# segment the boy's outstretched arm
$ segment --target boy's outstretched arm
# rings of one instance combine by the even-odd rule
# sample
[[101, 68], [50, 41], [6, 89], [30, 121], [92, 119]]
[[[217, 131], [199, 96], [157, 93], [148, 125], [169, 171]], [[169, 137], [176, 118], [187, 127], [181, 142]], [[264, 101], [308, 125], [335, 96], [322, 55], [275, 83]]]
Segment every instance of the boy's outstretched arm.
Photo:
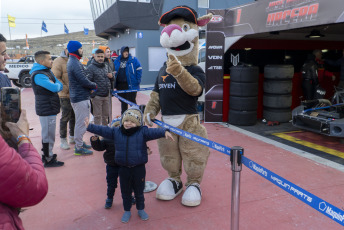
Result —
[[114, 135], [113, 128], [106, 126], [104, 126], [91, 124], [90, 125], [88, 117], [86, 117], [84, 122], [87, 130], [88, 131], [95, 134], [102, 136], [105, 138], [110, 139], [114, 139]]

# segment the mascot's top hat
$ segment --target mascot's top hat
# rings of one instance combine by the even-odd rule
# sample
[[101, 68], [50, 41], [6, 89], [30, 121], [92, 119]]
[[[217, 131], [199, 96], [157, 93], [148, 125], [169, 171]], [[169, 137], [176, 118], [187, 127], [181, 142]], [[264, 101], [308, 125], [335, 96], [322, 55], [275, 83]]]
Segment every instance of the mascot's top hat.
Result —
[[197, 18], [198, 16], [197, 12], [193, 9], [187, 6], [176, 6], [171, 10], [165, 13], [160, 17], [159, 22], [160, 25], [168, 24], [172, 19], [181, 17], [182, 18], [186, 19], [184, 20], [186, 21], [197, 24]]

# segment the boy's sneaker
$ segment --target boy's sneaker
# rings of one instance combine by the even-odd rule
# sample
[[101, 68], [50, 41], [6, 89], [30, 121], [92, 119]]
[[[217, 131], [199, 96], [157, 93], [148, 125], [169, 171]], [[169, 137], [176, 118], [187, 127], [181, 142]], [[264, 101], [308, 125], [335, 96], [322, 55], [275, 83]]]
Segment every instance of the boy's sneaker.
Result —
[[113, 203], [113, 199], [107, 198], [106, 201], [105, 205], [105, 209], [110, 209], [111, 208]]
[[143, 210], [138, 210], [138, 214], [141, 219], [144, 220], [148, 220], [149, 218], [148, 214]]
[[[47, 161], [44, 155], [42, 155], [42, 160], [43, 164], [47, 163]], [[57, 154], [53, 154], [52, 159], [56, 158], [55, 159], [57, 158]]]
[[71, 149], [70, 148], [70, 147], [68, 143], [66, 138], [61, 138], [61, 140], [60, 147], [65, 150]]
[[55, 157], [53, 155], [53, 157], [50, 161], [46, 161], [44, 164], [45, 169], [46, 168], [51, 167], [60, 167], [64, 165], [64, 162], [58, 161], [56, 158], [56, 153], [55, 155], [54, 153]]
[[75, 144], [74, 136], [69, 136], [69, 143], [71, 144]]
[[135, 205], [136, 204], [136, 200], [134, 196], [132, 196], [132, 205]]
[[91, 149], [92, 146], [91, 145], [87, 145], [84, 141], [83, 144], [82, 148]]
[[93, 153], [93, 151], [91, 151], [85, 148], [81, 147], [80, 149], [75, 148], [74, 156], [75, 155], [92, 155]]
[[121, 222], [124, 223], [128, 223], [130, 219], [131, 216], [131, 212], [129, 211], [125, 211], [121, 219]]

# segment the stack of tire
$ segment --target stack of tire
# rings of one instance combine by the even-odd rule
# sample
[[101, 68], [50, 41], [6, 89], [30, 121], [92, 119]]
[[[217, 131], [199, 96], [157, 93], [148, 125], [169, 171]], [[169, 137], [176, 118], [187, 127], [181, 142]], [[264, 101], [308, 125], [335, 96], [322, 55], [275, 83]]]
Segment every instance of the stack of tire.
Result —
[[255, 66], [239, 65], [241, 66], [234, 66], [230, 68], [230, 87], [229, 108], [228, 123], [233, 125], [246, 126], [255, 125], [257, 121], [258, 92], [259, 68]]
[[268, 121], [289, 122], [292, 118], [291, 108], [292, 102], [292, 80], [294, 73], [294, 67], [291, 65], [266, 65], [264, 69], [264, 80], [263, 111], [263, 117]]

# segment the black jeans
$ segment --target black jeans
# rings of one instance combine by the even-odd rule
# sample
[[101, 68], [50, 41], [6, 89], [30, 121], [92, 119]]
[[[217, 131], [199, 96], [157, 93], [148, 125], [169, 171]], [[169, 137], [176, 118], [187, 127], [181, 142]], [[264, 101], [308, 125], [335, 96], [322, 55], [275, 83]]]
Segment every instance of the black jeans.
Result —
[[136, 201], [136, 206], [137, 210], [143, 210], [145, 207], [143, 190], [144, 192], [145, 182], [146, 170], [144, 164], [130, 168], [126, 167], [120, 167], [119, 172], [120, 180], [120, 184], [123, 202], [123, 206], [125, 211], [130, 211], [132, 204], [132, 192], [133, 190], [135, 195]]
[[67, 136], [67, 124], [69, 121], [69, 134], [70, 136], [74, 136], [75, 118], [74, 110], [73, 109], [69, 98], [60, 98], [60, 101], [62, 113], [60, 121], [60, 138], [66, 138]]
[[302, 84], [302, 88], [305, 101], [306, 100], [313, 100], [315, 96], [316, 88], [316, 86], [311, 80], [303, 79]]
[[119, 171], [119, 167], [117, 166], [112, 166], [107, 164], [106, 167], [106, 172], [107, 190], [107, 198], [112, 199], [113, 199], [115, 192], [116, 187], [117, 189]]
[[[129, 93], [119, 93], [118, 96], [122, 97], [136, 104], [136, 98], [137, 92], [131, 92]], [[116, 89], [119, 90], [128, 90], [128, 86], [127, 82], [117, 82], [116, 85]], [[121, 104], [121, 114], [122, 114], [128, 109], [128, 105], [127, 103], [120, 100]]]

